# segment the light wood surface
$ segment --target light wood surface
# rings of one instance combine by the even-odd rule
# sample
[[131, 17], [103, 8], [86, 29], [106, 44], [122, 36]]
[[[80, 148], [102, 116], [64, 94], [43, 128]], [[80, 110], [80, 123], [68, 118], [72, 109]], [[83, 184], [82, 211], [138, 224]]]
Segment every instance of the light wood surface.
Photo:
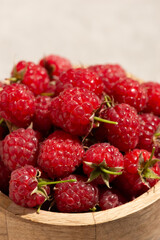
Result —
[[86, 240], [140, 240], [160, 240], [160, 181], [155, 187], [149, 190], [149, 191], [133, 201], [113, 209], [92, 213], [68, 214], [51, 212], [41, 211], [38, 215], [34, 209], [29, 209], [23, 208], [13, 203], [8, 197], [1, 193], [0, 194], [0, 240], [64, 240]]

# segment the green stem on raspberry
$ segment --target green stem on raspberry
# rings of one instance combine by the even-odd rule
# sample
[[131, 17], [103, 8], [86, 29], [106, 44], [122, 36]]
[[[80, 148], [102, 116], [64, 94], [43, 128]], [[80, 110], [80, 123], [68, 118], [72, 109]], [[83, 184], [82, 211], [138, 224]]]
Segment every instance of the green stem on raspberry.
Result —
[[72, 179], [64, 180], [49, 182], [44, 180], [39, 179], [40, 181], [38, 183], [38, 187], [40, 187], [48, 185], [52, 185], [60, 183], [71, 182], [76, 182], [76, 179]]
[[12, 82], [17, 82], [18, 80], [18, 79], [14, 77], [10, 77], [12, 78], [6, 79]]
[[94, 116], [94, 120], [96, 120], [96, 121], [110, 124], [114, 124], [117, 125], [119, 123], [117, 122], [116, 122], [108, 120], [98, 117]]
[[153, 147], [149, 160], [147, 161], [144, 167], [143, 172], [146, 172], [144, 171], [150, 167], [150, 164], [154, 155], [155, 151], [155, 147]]
[[154, 135], [155, 137], [159, 137], [160, 135], [160, 133], [155, 133]]
[[0, 126], [4, 120], [2, 117], [0, 120]]
[[108, 108], [111, 108], [111, 104], [110, 103], [112, 102], [110, 97], [107, 95], [104, 97], [105, 101], [105, 102]]
[[45, 92], [40, 94], [42, 96], [46, 96], [51, 97], [55, 94], [53, 93], [49, 93]]
[[102, 167], [100, 168], [102, 172], [113, 175], [121, 175], [123, 173], [121, 172], [117, 172], [108, 170]]

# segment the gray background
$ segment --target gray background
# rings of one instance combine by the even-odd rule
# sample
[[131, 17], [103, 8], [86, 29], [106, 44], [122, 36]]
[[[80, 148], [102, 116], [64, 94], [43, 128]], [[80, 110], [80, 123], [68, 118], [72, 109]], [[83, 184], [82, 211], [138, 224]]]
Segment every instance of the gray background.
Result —
[[25, 0], [0, 0], [0, 78], [1, 80], [9, 76], [13, 64], [22, 59], [29, 60], [37, 62], [42, 56], [52, 53], [67, 57], [75, 64], [84, 63], [82, 64], [111, 63], [119, 63], [128, 71], [145, 80], [149, 80], [160, 81], [160, 0]]

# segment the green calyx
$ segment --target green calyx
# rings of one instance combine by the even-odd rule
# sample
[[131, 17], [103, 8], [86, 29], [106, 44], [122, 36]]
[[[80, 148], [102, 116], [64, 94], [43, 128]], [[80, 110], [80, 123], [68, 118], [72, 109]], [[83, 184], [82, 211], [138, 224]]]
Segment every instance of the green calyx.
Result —
[[147, 179], [160, 179], [160, 176], [159, 176], [151, 169], [156, 163], [160, 161], [160, 159], [159, 159], [154, 158], [153, 160], [155, 149], [155, 147], [153, 147], [151, 155], [148, 161], [144, 161], [143, 154], [142, 152], [139, 157], [138, 170], [138, 174], [139, 174], [141, 179], [144, 184], [150, 188], [149, 183], [148, 184]]
[[109, 183], [110, 175], [121, 175], [122, 173], [122, 169], [124, 168], [120, 167], [109, 167], [106, 162], [105, 159], [99, 164], [92, 163], [90, 162], [85, 162], [87, 161], [83, 162], [90, 167], [94, 169], [93, 170], [90, 175], [90, 177], [89, 177], [87, 182], [90, 182], [94, 180], [100, 176], [101, 176], [103, 180], [109, 189], [110, 187]]

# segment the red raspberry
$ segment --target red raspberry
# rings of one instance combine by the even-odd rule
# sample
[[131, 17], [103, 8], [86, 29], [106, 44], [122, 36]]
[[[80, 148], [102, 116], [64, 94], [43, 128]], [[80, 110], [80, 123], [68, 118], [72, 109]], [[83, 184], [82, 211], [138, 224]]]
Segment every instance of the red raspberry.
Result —
[[8, 169], [0, 159], [0, 191], [5, 192], [3, 193], [7, 193], [8, 191], [10, 176], [11, 173], [10, 172]]
[[99, 201], [99, 205], [101, 209], [101, 210], [105, 210], [109, 209], [114, 208], [123, 204], [127, 202], [127, 201], [123, 195], [116, 189], [113, 188], [111, 189], [102, 188], [100, 191]]
[[147, 83], [143, 83], [142, 86], [146, 89], [148, 98], [148, 100], [146, 108], [143, 110], [146, 112], [152, 112], [154, 114], [159, 116], [160, 114], [160, 85], [159, 83], [151, 82], [145, 82]]
[[103, 87], [102, 81], [95, 73], [90, 71], [90, 70], [83, 68], [77, 68], [75, 69], [70, 69], [60, 75], [59, 80], [57, 80], [56, 85], [56, 90], [57, 94], [58, 94], [65, 89], [69, 88], [78, 87], [87, 89], [93, 92], [97, 95], [100, 96], [102, 95]]
[[26, 127], [30, 124], [34, 114], [35, 108], [35, 98], [32, 92], [25, 85], [19, 84], [11, 84], [13, 85], [8, 85], [4, 87], [4, 88], [0, 93], [0, 116], [6, 120], [7, 120], [19, 127]]
[[110, 182], [117, 177], [117, 175], [121, 174], [120, 170], [123, 168], [124, 163], [123, 159], [123, 155], [120, 153], [118, 149], [108, 143], [99, 143], [92, 145], [85, 153], [83, 159], [83, 169], [84, 173], [88, 176], [90, 176], [89, 180], [91, 181], [97, 178], [96, 181], [99, 184], [103, 184], [104, 182], [108, 185], [110, 184], [107, 182]]
[[83, 155], [84, 154], [84, 150], [78, 138], [71, 135], [62, 131], [57, 130], [52, 134], [41, 144], [40, 149], [38, 160], [38, 164], [51, 178], [68, 176], [70, 174], [81, 164]]
[[37, 96], [36, 99], [36, 104], [35, 102], [36, 109], [35, 107], [35, 112], [33, 120], [33, 128], [36, 130], [45, 134], [47, 134], [51, 128], [52, 124], [50, 117], [50, 112], [51, 98], [46, 96]]
[[31, 129], [26, 129], [20, 128], [7, 135], [5, 138], [2, 142], [1, 151], [2, 155], [2, 159], [5, 165], [12, 171], [22, 166], [24, 166], [28, 164], [32, 165], [36, 165], [36, 161], [38, 146], [38, 142], [37, 135], [35, 131]]
[[89, 67], [88, 69], [98, 74], [98, 75], [102, 80], [104, 84], [104, 92], [109, 95], [111, 95], [113, 86], [114, 86], [119, 79], [126, 76], [126, 72], [125, 71], [120, 65], [116, 64], [105, 64], [103, 65], [94, 65]]
[[139, 137], [139, 129], [140, 127], [138, 114], [134, 108], [127, 104], [122, 103], [114, 106], [105, 110], [101, 113], [101, 117], [109, 120], [118, 122], [118, 124], [113, 126], [112, 124], [103, 123], [100, 127], [104, 129], [104, 136], [102, 136], [103, 139], [105, 135], [107, 140], [108, 139], [111, 144], [118, 148], [119, 148], [120, 151], [124, 152], [129, 150], [135, 148], [138, 143]]
[[146, 89], [137, 81], [130, 78], [123, 78], [116, 82], [118, 83], [114, 85], [112, 93], [113, 96], [115, 101], [116, 101], [119, 103], [126, 103], [134, 107], [138, 112], [142, 111], [145, 107], [148, 99], [147, 96]]
[[158, 127], [160, 123], [160, 119], [159, 117], [154, 115], [151, 113], [145, 113], [147, 114], [143, 114], [139, 115], [140, 124], [140, 128], [139, 141], [137, 146], [138, 148], [147, 150], [151, 152], [154, 145], [156, 148], [156, 144], [154, 144], [154, 134], [155, 134]]
[[[124, 170], [123, 174], [116, 179], [117, 181], [117, 187], [123, 191], [124, 193], [133, 198], [138, 196], [145, 192], [150, 188], [154, 186], [157, 183], [158, 179], [157, 179], [160, 173], [160, 168], [157, 163], [154, 162], [155, 157], [153, 155], [153, 160], [150, 160], [150, 163], [148, 162], [151, 156], [151, 153], [145, 150], [135, 149], [134, 150], [127, 153], [124, 157]], [[149, 163], [147, 168], [147, 163]], [[151, 176], [152, 173], [152, 178]]]
[[14, 67], [11, 74], [12, 77], [18, 79], [16, 80], [20, 80], [23, 84], [27, 85], [32, 92], [36, 95], [38, 95], [44, 92], [46, 92], [47, 89], [50, 81], [47, 73], [45, 69], [39, 65], [37, 65], [31, 62], [19, 61]]
[[66, 71], [71, 68], [72, 68], [72, 66], [69, 60], [65, 58], [55, 55], [51, 55], [47, 56], [42, 59], [41, 59], [39, 64], [43, 67], [45, 67], [48, 72], [49, 75], [51, 80], [56, 78], [58, 76], [64, 71]]
[[86, 89], [78, 88], [69, 88], [71, 89], [67, 89], [60, 93], [60, 95], [52, 100], [51, 105], [51, 118], [54, 125], [62, 128], [63, 130], [68, 132], [74, 135], [82, 136], [88, 134], [89, 131], [91, 127], [91, 125], [95, 111], [100, 107], [100, 101], [98, 97], [93, 93]]
[[11, 178], [9, 188], [9, 196], [15, 203], [24, 207], [29, 207], [29, 208], [38, 206], [44, 203], [47, 198], [47, 196], [50, 192], [50, 190], [48, 186], [41, 186], [43, 187], [38, 186], [37, 170], [32, 166], [28, 165], [26, 166], [13, 171], [11, 174]]
[[76, 179], [77, 181], [78, 182], [68, 183], [61, 183], [56, 185], [55, 194], [55, 200], [57, 208], [60, 212], [64, 212], [68, 213], [75, 212], [87, 212], [97, 204], [98, 204], [98, 191], [97, 187], [92, 184], [86, 183], [87, 179], [85, 177], [78, 175], [70, 175], [70, 176], [63, 179], [63, 180], [70, 179]]

